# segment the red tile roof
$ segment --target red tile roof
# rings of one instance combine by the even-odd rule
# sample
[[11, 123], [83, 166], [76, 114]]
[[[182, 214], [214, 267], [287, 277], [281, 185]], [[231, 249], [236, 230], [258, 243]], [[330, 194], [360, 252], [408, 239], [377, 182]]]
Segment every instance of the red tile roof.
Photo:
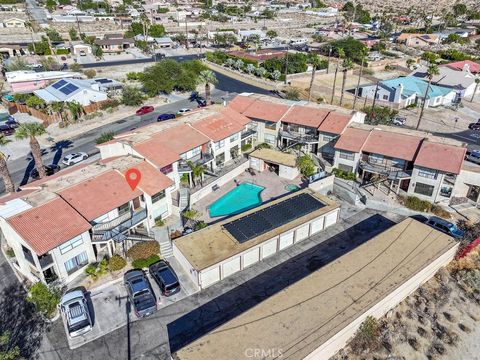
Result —
[[37, 254], [41, 255], [55, 248], [65, 242], [89, 230], [92, 226], [84, 218], [61, 198], [57, 198], [39, 206], [25, 211], [6, 220]]
[[256, 99], [251, 97], [239, 95], [237, 95], [234, 99], [229, 102], [228, 107], [240, 113], [244, 113], [247, 108], [254, 102], [256, 101]]
[[151, 139], [144, 142], [134, 145], [133, 148], [136, 151], [142, 156], [149, 160], [152, 163], [159, 168], [172, 164], [176, 161], [180, 159], [179, 154], [171, 150], [166, 146], [158, 142], [153, 139]]
[[315, 108], [306, 106], [292, 106], [285, 116], [282, 118], [282, 122], [286, 122], [294, 124], [316, 128], [318, 128], [329, 113], [329, 111], [324, 109]]
[[167, 188], [173, 184], [173, 181], [168, 177], [155, 168], [147, 162], [144, 161], [133, 167], [131, 167], [139, 170], [141, 174], [141, 179], [138, 186], [144, 192], [151, 196]]
[[470, 60], [466, 60], [462, 61], [459, 61], [444, 65], [446, 66], [453, 69], [462, 71], [465, 65], [469, 65], [469, 69], [471, 73], [476, 74], [476, 73], [480, 73], [480, 64], [472, 61]]
[[214, 141], [219, 141], [228, 137], [234, 134], [242, 131], [251, 120], [245, 116], [229, 108], [224, 107], [220, 112], [205, 119], [196, 122], [191, 125], [193, 127]]
[[371, 131], [361, 129], [353, 128], [347, 128], [337, 141], [334, 147], [337, 149], [349, 151], [354, 152], [360, 152], [366, 141]]
[[351, 120], [351, 116], [334, 112], [332, 110], [328, 115], [321, 124], [318, 128], [319, 131], [331, 133], [336, 134], [342, 134], [345, 129]]
[[190, 150], [209, 142], [207, 137], [186, 124], [182, 124], [175, 126], [159, 132], [153, 135], [151, 140], [153, 145], [157, 144], [161, 144], [165, 146], [175, 153], [180, 154], [184, 153]]
[[59, 193], [65, 200], [89, 221], [91, 221], [119, 206], [143, 194], [138, 188], [133, 191], [127, 183], [123, 175], [115, 170], [111, 170], [73, 186], [63, 190]]
[[282, 104], [275, 103], [261, 100], [257, 100], [248, 107], [243, 113], [245, 116], [262, 120], [274, 122], [278, 122], [288, 110], [289, 106]]
[[459, 174], [463, 163], [466, 151], [466, 148], [443, 144], [434, 143], [425, 141], [421, 146], [415, 161], [415, 165], [450, 173]]
[[413, 161], [422, 141], [422, 138], [390, 132], [378, 130], [373, 130], [367, 140], [363, 148], [363, 151], [400, 159], [409, 161]]

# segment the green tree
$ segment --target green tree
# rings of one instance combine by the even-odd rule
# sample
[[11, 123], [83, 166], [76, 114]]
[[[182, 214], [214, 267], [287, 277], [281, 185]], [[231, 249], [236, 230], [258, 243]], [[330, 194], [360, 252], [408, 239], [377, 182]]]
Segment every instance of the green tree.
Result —
[[398, 114], [398, 110], [393, 109], [386, 107], [377, 106], [375, 107], [367, 107], [362, 110], [366, 113], [365, 123], [371, 125], [393, 125], [392, 121]]
[[44, 100], [35, 95], [31, 95], [26, 101], [26, 105], [29, 107], [33, 108], [38, 109], [45, 106], [45, 104]]
[[30, 287], [29, 292], [29, 297], [26, 299], [30, 302], [33, 303], [37, 311], [44, 316], [51, 318], [54, 314], [59, 303], [60, 299], [60, 292], [56, 289], [50, 288], [41, 282], [37, 282]]
[[54, 29], [47, 28], [46, 27], [45, 32], [48, 38], [52, 41], [62, 41], [62, 38], [58, 32]]
[[59, 115], [61, 122], [61, 123], [64, 127], [66, 125], [65, 122], [64, 114], [65, 108], [66, 108], [65, 103], [60, 101], [61, 102], [52, 102], [50, 105], [51, 108], [53, 112]]
[[314, 163], [311, 157], [307, 155], [303, 155], [297, 159], [297, 165], [301, 173], [304, 177], [309, 177], [315, 174], [316, 168]]
[[10, 345], [11, 341], [11, 333], [8, 331], [4, 331], [4, 332], [0, 334], [0, 360], [17, 360], [21, 359], [20, 356], [20, 348], [17, 346], [12, 346]]
[[416, 60], [412, 58], [410, 58], [406, 60], [406, 64], [409, 69], [415, 64], [416, 64]]
[[285, 98], [289, 100], [298, 101], [300, 100], [300, 92], [298, 88], [292, 87], [290, 87], [285, 90]]
[[46, 71], [55, 71], [59, 69], [60, 67], [59, 63], [56, 60], [56, 59], [50, 56], [49, 57], [45, 57], [43, 58], [39, 61], [40, 63]]
[[69, 30], [69, 36], [72, 41], [78, 40], [78, 37], [77, 30], [73, 27], [72, 26]]
[[70, 71], [75, 72], [80, 72], [82, 68], [80, 64], [76, 63], [74, 63], [69, 66]]
[[29, 139], [30, 147], [37, 171], [38, 171], [40, 180], [45, 176], [45, 170], [43, 165], [41, 148], [38, 142], [37, 137], [42, 135], [46, 132], [45, 128], [43, 124], [31, 122], [29, 123], [24, 123], [20, 124], [15, 133], [15, 138], [22, 140], [23, 139]]
[[331, 46], [333, 50], [333, 54], [339, 55], [338, 54], [339, 49], [342, 49], [346, 58], [349, 58], [357, 63], [361, 63], [362, 55], [365, 51], [365, 49], [369, 49], [361, 41], [357, 40], [352, 37], [347, 37], [347, 38], [334, 41], [329, 44], [327, 48]]
[[456, 17], [458, 17], [467, 14], [467, 12], [468, 10], [466, 5], [462, 3], [458, 3], [453, 6], [453, 11]]
[[[1, 152], [0, 153], [0, 177], [3, 179], [5, 187], [6, 192], [10, 193], [14, 193], [15, 191], [15, 186], [8, 168], [7, 163], [8, 157], [5, 153]], [[8, 144], [11, 140], [7, 139], [4, 135], [0, 135], [0, 146], [4, 146]]]
[[107, 133], [103, 133], [95, 140], [96, 142], [96, 144], [101, 144], [110, 141], [114, 139], [114, 133], [112, 132], [105, 132]]
[[149, 35], [153, 37], [163, 37], [165, 34], [165, 29], [163, 25], [157, 24], [153, 24], [155, 25], [151, 25], [149, 29]]
[[95, 44], [93, 44], [92, 47], [92, 54], [97, 58], [102, 58], [103, 54], [103, 51], [101, 47]]
[[79, 103], [75, 101], [70, 101], [72, 102], [67, 102], [66, 105], [72, 117], [73, 121], [77, 121], [84, 113], [84, 109], [82, 105]]
[[54, 0], [46, 0], [45, 7], [51, 12], [55, 10], [57, 5], [56, 1]]
[[268, 30], [266, 33], [266, 36], [271, 39], [273, 39], [277, 37], [278, 35], [276, 31], [272, 30]]
[[205, 96], [207, 104], [210, 104], [211, 100], [211, 90], [210, 88], [211, 84], [216, 84], [218, 81], [214, 72], [210, 70], [205, 70], [201, 71], [198, 77], [200, 83], [205, 85]]
[[124, 105], [131, 106], [138, 106], [142, 104], [144, 102], [145, 98], [144, 94], [143, 94], [139, 88], [132, 86], [124, 86], [123, 90], [122, 91], [122, 102]]
[[186, 163], [188, 164], [188, 165], [192, 171], [192, 179], [194, 183], [195, 186], [197, 184], [195, 179], [200, 179], [200, 184], [204, 183], [203, 182], [203, 176], [205, 171], [205, 167], [204, 166], [200, 164], [196, 164], [190, 161]]
[[29, 69], [27, 62], [22, 58], [21, 57], [17, 57], [10, 62], [10, 64], [5, 67], [6, 69], [6, 71], [10, 71], [27, 70]]
[[96, 70], [94, 69], [87, 69], [83, 71], [83, 74], [89, 79], [91, 79], [95, 77], [96, 75]]
[[439, 74], [439, 69], [437, 65], [432, 63], [428, 66], [427, 72], [428, 84], [426, 88], [423, 100], [419, 117], [417, 124], [415, 129], [418, 130], [419, 127], [423, 116], [425, 107], [429, 97], [429, 93], [431, 85], [432, 80], [434, 76]]
[[473, 102], [476, 92], [477, 93], [479, 85], [480, 85], [480, 78], [476, 77], [478, 78], [475, 78], [475, 86], [474, 91], [471, 98], [470, 102]]

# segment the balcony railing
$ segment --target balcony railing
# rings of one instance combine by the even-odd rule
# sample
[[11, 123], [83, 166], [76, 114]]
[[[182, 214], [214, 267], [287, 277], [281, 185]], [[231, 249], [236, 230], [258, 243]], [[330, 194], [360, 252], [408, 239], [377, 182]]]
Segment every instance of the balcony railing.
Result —
[[244, 131], [241, 134], [241, 140], [243, 140], [247, 138], [256, 134], [257, 132], [257, 131], [252, 129], [248, 129]]
[[124, 232], [137, 225], [147, 218], [147, 213], [145, 209], [126, 214], [124, 215], [129, 215], [128, 219], [123, 219], [123, 215], [122, 217], [123, 221], [116, 226], [107, 230], [101, 229], [100, 231], [99, 229], [93, 230], [93, 242], [101, 242], [105, 241], [112, 240], [119, 242], [123, 241], [125, 238]]
[[42, 269], [48, 267], [49, 265], [53, 264], [53, 258], [51, 254], [45, 254], [43, 255], [38, 257], [39, 262]]
[[285, 130], [280, 130], [280, 135], [285, 138], [291, 139], [296, 141], [299, 143], [317, 143], [318, 141], [318, 135], [314, 133], [301, 133]]
[[405, 170], [401, 168], [393, 166], [389, 166], [388, 164], [375, 164], [362, 160], [360, 162], [360, 168], [368, 172], [375, 173], [388, 177], [389, 180], [406, 179], [410, 178], [412, 175], [412, 170]]
[[179, 162], [178, 169], [179, 172], [190, 172], [191, 170], [190, 166], [188, 164], [189, 160], [190, 161], [196, 165], [204, 165], [208, 163], [214, 159], [214, 158], [213, 154], [209, 153], [202, 153], [200, 157], [187, 160], [183, 160]]

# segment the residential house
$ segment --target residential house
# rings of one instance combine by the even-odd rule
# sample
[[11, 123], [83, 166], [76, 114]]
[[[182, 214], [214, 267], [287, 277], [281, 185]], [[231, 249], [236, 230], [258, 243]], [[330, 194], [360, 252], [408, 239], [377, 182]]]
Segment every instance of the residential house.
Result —
[[123, 34], [106, 34], [103, 39], [98, 39], [100, 38], [95, 39], [95, 44], [99, 46], [105, 53], [120, 53], [129, 48], [134, 46], [135, 40], [130, 38], [123, 38]]
[[[15, 256], [13, 264], [17, 271], [30, 281], [50, 282], [57, 279], [67, 284], [83, 273], [85, 266], [115, 252], [122, 252], [136, 240], [152, 240], [149, 230], [154, 224], [156, 219], [170, 216], [172, 209], [170, 190], [173, 181], [164, 175], [148, 162], [131, 156], [105, 160], [91, 164], [76, 166], [51, 176], [26, 185], [21, 192], [0, 198], [0, 224], [1, 234], [6, 244], [13, 249]], [[125, 171], [131, 168], [141, 170], [142, 176], [136, 189], [132, 190], [125, 180]]]
[[83, 77], [82, 74], [73, 72], [55, 71], [49, 71], [39, 72], [23, 70], [8, 72], [5, 75], [6, 79], [14, 93], [20, 92], [25, 93], [33, 92], [35, 90], [43, 88], [47, 86], [51, 83], [61, 79], [65, 79], [72, 78], [79, 79]]
[[100, 84], [93, 80], [87, 80], [71, 79], [65, 78], [67, 79], [62, 79], [50, 85], [43, 89], [35, 90], [34, 94], [43, 100], [47, 104], [55, 102], [76, 102], [83, 106], [87, 106], [93, 103], [104, 101], [108, 99], [107, 92], [100, 90]]
[[397, 37], [396, 42], [398, 43], [405, 44], [406, 46], [418, 48], [423, 48], [432, 46], [440, 44], [440, 39], [437, 35], [431, 34], [426, 34], [406, 33], [402, 33]]
[[[476, 79], [480, 78], [480, 64], [472, 62], [458, 62], [439, 66], [439, 74], [432, 77], [432, 84], [453, 90], [456, 94], [456, 99], [467, 98], [469, 101], [476, 89], [479, 90], [475, 81]], [[420, 66], [410, 74], [413, 76], [427, 81], [427, 68], [423, 66]], [[474, 74], [469, 70], [473, 68]]]
[[10, 18], [3, 21], [3, 27], [8, 28], [25, 28], [25, 20], [17, 18]]
[[352, 124], [340, 137], [335, 145], [335, 155], [334, 166], [339, 169], [357, 174], [360, 178], [363, 185], [384, 183], [391, 191], [398, 193], [402, 191], [409, 196], [415, 196], [433, 202], [449, 202], [455, 186], [462, 186], [456, 181], [457, 177], [461, 172], [466, 150], [460, 143], [452, 141], [448, 143], [446, 139], [435, 137], [427, 134], [384, 126], [372, 126], [361, 124]]
[[[380, 81], [376, 84], [365, 85], [360, 87], [359, 92], [360, 97], [372, 99], [375, 98], [383, 102], [389, 103], [398, 108], [404, 108], [410, 105], [417, 104], [424, 101], [425, 96], [428, 83], [425, 81], [415, 76], [407, 76], [393, 79]], [[449, 105], [456, 101], [457, 97], [457, 93], [452, 89], [447, 87], [431, 84], [428, 93], [427, 98], [426, 107], [433, 107], [443, 105]]]

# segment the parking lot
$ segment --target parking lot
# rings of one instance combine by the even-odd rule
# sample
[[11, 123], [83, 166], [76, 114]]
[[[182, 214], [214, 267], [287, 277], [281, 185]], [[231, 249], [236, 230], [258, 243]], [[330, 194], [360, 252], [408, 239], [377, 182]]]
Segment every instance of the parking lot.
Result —
[[[143, 320], [136, 317], [133, 311], [127, 303], [127, 294], [122, 277], [119, 280], [112, 284], [95, 289], [88, 293], [88, 298], [90, 311], [94, 325], [92, 331], [84, 335], [71, 339], [67, 337], [69, 348], [74, 349], [105, 335], [129, 323]], [[149, 280], [155, 294], [159, 301], [157, 305], [157, 309], [164, 308], [172, 304], [193, 294], [198, 291], [195, 285], [177, 262], [172, 256], [168, 261], [175, 271], [179, 279], [181, 286], [181, 291], [169, 297], [163, 296], [157, 284], [149, 274], [148, 276]]]

